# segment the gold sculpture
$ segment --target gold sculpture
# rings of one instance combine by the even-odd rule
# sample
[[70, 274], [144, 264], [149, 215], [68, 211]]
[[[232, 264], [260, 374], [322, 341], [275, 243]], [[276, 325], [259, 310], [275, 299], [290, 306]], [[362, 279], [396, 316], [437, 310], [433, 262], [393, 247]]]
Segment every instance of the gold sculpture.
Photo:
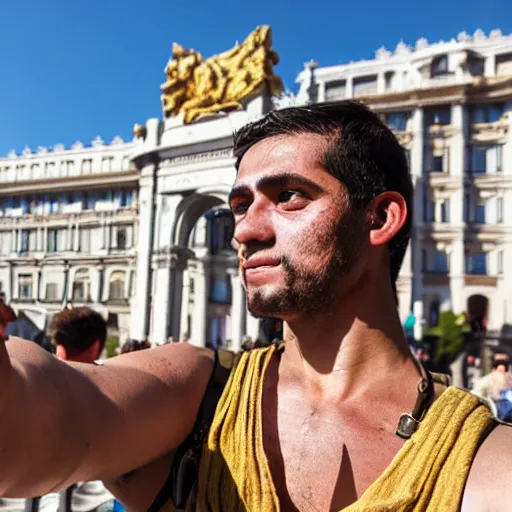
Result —
[[183, 114], [184, 123], [190, 123], [205, 115], [241, 109], [240, 101], [260, 90], [273, 94], [280, 92], [283, 88], [281, 79], [273, 73], [273, 66], [280, 62], [277, 53], [271, 48], [272, 42], [271, 27], [261, 26], [251, 33], [244, 42], [223, 53], [205, 60], [199, 52], [191, 49], [186, 49], [174, 42], [172, 56], [165, 70], [167, 80], [162, 86], [162, 100], [164, 116], [168, 117]]

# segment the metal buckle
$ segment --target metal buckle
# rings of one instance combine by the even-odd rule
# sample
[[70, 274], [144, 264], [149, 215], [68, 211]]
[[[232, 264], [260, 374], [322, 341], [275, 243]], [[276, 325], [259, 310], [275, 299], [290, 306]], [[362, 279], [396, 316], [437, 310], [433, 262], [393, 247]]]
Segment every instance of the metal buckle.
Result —
[[401, 415], [396, 432], [396, 435], [404, 439], [409, 439], [412, 435], [417, 429], [419, 425], [419, 421], [414, 418], [411, 414], [405, 413]]

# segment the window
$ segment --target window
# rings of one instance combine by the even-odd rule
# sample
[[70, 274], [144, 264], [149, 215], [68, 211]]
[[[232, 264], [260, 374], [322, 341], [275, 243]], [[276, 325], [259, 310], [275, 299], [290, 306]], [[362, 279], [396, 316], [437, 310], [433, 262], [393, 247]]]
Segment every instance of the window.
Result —
[[58, 250], [58, 230], [56, 229], [49, 229], [47, 233], [47, 252], [51, 253], [59, 251]]
[[132, 190], [127, 189], [123, 189], [121, 190], [120, 201], [120, 206], [123, 207], [131, 207], [132, 203], [132, 197], [133, 193]]
[[434, 78], [449, 75], [448, 68], [448, 55], [441, 55], [436, 57], [432, 60], [431, 67], [431, 77]]
[[83, 302], [90, 301], [90, 282], [89, 273], [88, 269], [80, 269], [75, 272], [72, 293], [72, 300], [76, 302]]
[[353, 81], [353, 97], [355, 98], [369, 95], [373, 95], [377, 93], [377, 77], [374, 75], [371, 76], [356, 78]]
[[190, 278], [189, 283], [189, 292], [190, 294], [194, 294], [194, 290], [195, 288], [194, 283], [194, 279]]
[[504, 54], [496, 56], [496, 75], [501, 76], [507, 76], [512, 75], [512, 53], [507, 53], [509, 54]]
[[121, 271], [116, 271], [111, 274], [109, 285], [109, 299], [116, 300], [120, 300], [125, 299], [125, 272]]
[[502, 168], [501, 163], [502, 147], [498, 145], [487, 146], [476, 145], [472, 147], [472, 166], [471, 171], [474, 173], [492, 173], [501, 172]]
[[429, 326], [433, 327], [438, 325], [439, 324], [440, 302], [437, 298], [430, 303], [428, 322], [429, 322]]
[[113, 157], [103, 157], [102, 160], [101, 165], [102, 167], [101, 168], [102, 172], [108, 172], [112, 171], [112, 169]]
[[434, 222], [435, 220], [435, 205], [434, 201], [430, 200], [427, 200], [425, 204], [424, 217], [424, 221], [427, 222]]
[[389, 127], [394, 130], [399, 131], [403, 131], [407, 130], [407, 125], [410, 118], [410, 112], [392, 112], [387, 114], [386, 115], [386, 122]]
[[434, 172], [443, 172], [444, 170], [444, 155], [432, 155], [431, 160], [432, 162], [431, 167], [431, 171]]
[[385, 87], [386, 91], [392, 90], [393, 88], [395, 73], [393, 71], [389, 71], [384, 74], [385, 83]]
[[428, 270], [428, 254], [426, 249], [422, 249], [421, 252], [421, 267], [423, 272], [427, 272]]
[[21, 235], [21, 246], [20, 250], [23, 254], [29, 251], [29, 230], [22, 230]]
[[24, 300], [28, 300], [33, 298], [33, 276], [30, 274], [20, 274], [18, 277], [18, 286], [19, 284], [18, 293], [19, 299]]
[[497, 198], [497, 223], [503, 223], [504, 219], [504, 201], [502, 197], [498, 197], [500, 198]]
[[208, 230], [209, 250], [212, 255], [218, 254], [221, 251], [232, 250], [231, 242], [234, 228], [233, 217], [229, 210], [221, 209], [209, 211], [206, 215]]
[[80, 252], [85, 253], [90, 253], [91, 249], [91, 228], [84, 227], [80, 227], [79, 234], [80, 239], [79, 242], [79, 248]]
[[50, 301], [51, 300], [58, 300], [58, 290], [57, 283], [47, 283], [46, 285], [45, 296], [46, 300]]
[[448, 271], [448, 256], [446, 252], [442, 251], [436, 251], [435, 253], [433, 269], [434, 272], [443, 273], [447, 273]]
[[476, 124], [481, 123], [489, 123], [499, 121], [502, 116], [504, 112], [504, 103], [492, 103], [490, 104], [482, 104], [473, 106], [471, 110], [471, 122]]
[[473, 253], [468, 255], [467, 259], [466, 270], [468, 274], [477, 275], [487, 275], [487, 257], [486, 253]]
[[330, 81], [325, 84], [325, 100], [328, 101], [340, 100], [345, 99], [346, 95], [346, 80], [339, 80], [337, 81]]
[[449, 223], [450, 221], [450, 204], [448, 199], [441, 203], [441, 222], [444, 223]]
[[475, 211], [474, 222], [479, 224], [483, 224], [486, 222], [485, 217], [486, 219], [485, 210], [486, 212], [486, 207], [485, 203], [480, 203], [475, 205]]
[[85, 174], [90, 174], [92, 170], [92, 159], [84, 159], [82, 162], [82, 173]]
[[127, 248], [127, 229], [123, 227], [119, 227], [117, 228], [116, 239], [116, 248], [119, 249], [123, 250]]
[[472, 76], [483, 76], [484, 72], [484, 59], [479, 58], [474, 55], [471, 55], [468, 57], [467, 64], [469, 72]]
[[425, 115], [426, 121], [428, 126], [435, 125], [447, 125], [451, 124], [451, 110], [450, 106], [440, 106], [438, 107], [431, 108], [425, 111]]
[[229, 277], [221, 278], [212, 277], [210, 285], [210, 301], [217, 303], [225, 304], [229, 304], [231, 301], [231, 292], [230, 281]]
[[504, 260], [504, 255], [503, 250], [499, 250], [497, 254], [497, 273], [499, 274], [503, 274], [503, 272], [504, 264], [503, 266]]
[[470, 217], [471, 199], [470, 195], [466, 193], [464, 196], [463, 213], [463, 218], [466, 223], [470, 222]]

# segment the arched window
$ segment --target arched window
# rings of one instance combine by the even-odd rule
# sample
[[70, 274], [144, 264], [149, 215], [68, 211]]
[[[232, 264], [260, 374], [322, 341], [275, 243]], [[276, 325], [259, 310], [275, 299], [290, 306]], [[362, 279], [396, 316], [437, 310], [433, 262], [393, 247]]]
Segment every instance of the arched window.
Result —
[[89, 302], [91, 299], [89, 269], [80, 269], [76, 271], [73, 283], [72, 301], [77, 302]]
[[125, 299], [125, 271], [113, 271], [110, 277], [109, 288], [109, 299], [114, 300], [121, 300]]

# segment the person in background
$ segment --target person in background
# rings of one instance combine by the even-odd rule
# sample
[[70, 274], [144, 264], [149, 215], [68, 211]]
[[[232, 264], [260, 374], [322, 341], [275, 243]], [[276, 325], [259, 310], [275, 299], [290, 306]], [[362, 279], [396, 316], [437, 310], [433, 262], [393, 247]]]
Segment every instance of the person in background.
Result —
[[120, 350], [120, 354], [130, 353], [131, 352], [143, 350], [151, 348], [150, 343], [146, 340], [141, 342], [137, 340], [132, 339], [128, 339], [122, 346]]
[[7, 338], [6, 332], [8, 324], [15, 321], [17, 317], [14, 311], [10, 306], [6, 304], [6, 297], [4, 292], [0, 292], [0, 341], [6, 340]]

